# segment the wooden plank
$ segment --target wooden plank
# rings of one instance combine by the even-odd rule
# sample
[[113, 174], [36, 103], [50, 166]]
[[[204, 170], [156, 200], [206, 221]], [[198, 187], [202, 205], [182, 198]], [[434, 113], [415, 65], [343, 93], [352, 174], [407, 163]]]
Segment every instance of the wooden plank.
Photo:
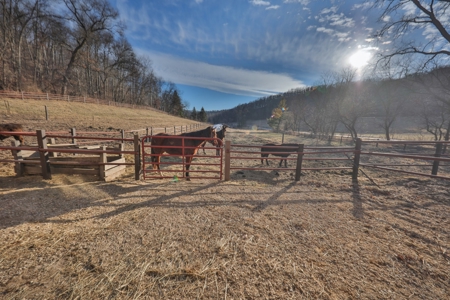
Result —
[[126, 167], [124, 166], [117, 166], [113, 169], [111, 169], [105, 172], [105, 176], [104, 180], [106, 181], [110, 181], [122, 175], [126, 172]]
[[42, 174], [42, 170], [40, 165], [23, 165], [23, 170], [22, 175], [38, 175]]
[[64, 162], [68, 164], [72, 164], [75, 165], [81, 163], [98, 163], [99, 161], [99, 157], [97, 156], [95, 157], [60, 157], [50, 158], [50, 162]]
[[99, 169], [90, 169], [70, 168], [56, 168], [52, 166], [51, 169], [54, 174], [76, 174], [93, 175], [97, 175], [97, 177], [99, 173]]
[[38, 151], [24, 150], [20, 150], [18, 154], [20, 156], [24, 159], [26, 159], [39, 158], [40, 156]]
[[[126, 163], [125, 158], [120, 158], [122, 159], [118, 159], [110, 162], [121, 163], [125, 163], [125, 161]], [[115, 167], [117, 167], [117, 165], [104, 165], [105, 169], [105, 171], [106, 171]], [[125, 165], [124, 167], [126, 167]]]

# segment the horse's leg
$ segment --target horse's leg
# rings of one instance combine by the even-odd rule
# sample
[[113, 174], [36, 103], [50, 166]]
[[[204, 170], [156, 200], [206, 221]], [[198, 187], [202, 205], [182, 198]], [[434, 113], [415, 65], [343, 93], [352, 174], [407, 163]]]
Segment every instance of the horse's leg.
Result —
[[223, 146], [223, 142], [224, 141], [220, 140], [219, 139], [218, 144], [216, 147], [216, 156], [219, 156], [220, 154], [220, 148], [224, 147]]
[[187, 156], [185, 157], [186, 161], [186, 180], [189, 181], [190, 181], [189, 172], [191, 162], [193, 158], [193, 156]]
[[203, 154], [207, 154], [206, 153], [204, 148], [206, 144], [206, 141], [204, 142], [199, 146], [202, 147], [203, 153]]
[[161, 156], [160, 155], [156, 155], [156, 154], [157, 153], [153, 153], [151, 154], [155, 154], [155, 156], [153, 156], [151, 157], [152, 165], [153, 169], [156, 170], [154, 169], [158, 170], [158, 172], [161, 178], [163, 175], [160, 169], [160, 160]]

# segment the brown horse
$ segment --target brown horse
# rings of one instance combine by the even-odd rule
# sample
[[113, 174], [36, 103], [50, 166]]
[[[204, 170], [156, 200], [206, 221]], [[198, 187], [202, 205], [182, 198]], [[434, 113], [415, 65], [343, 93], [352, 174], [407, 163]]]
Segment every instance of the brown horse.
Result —
[[[10, 124], [0, 124], [0, 132], [21, 132], [24, 130], [23, 129], [22, 125], [9, 123]], [[23, 145], [24, 143], [24, 139], [22, 135], [12, 135], [15, 139], [15, 140], [20, 141], [20, 144]], [[0, 134], [0, 141], [5, 139], [11, 136], [11, 135], [6, 135]]]
[[[189, 170], [192, 159], [196, 155], [199, 148], [202, 143], [212, 138], [217, 138], [216, 132], [214, 128], [211, 126], [204, 129], [192, 132], [183, 133], [179, 135], [173, 136], [164, 133], [160, 133], [152, 137], [151, 146], [151, 157], [153, 168], [158, 170], [161, 177], [162, 175], [160, 168], [160, 160], [163, 153], [185, 157], [186, 167], [186, 179], [190, 181], [189, 174]], [[217, 146], [217, 142], [215, 139], [213, 142], [215, 146]]]
[[271, 143], [267, 144], [264, 144], [261, 148], [261, 162], [263, 165], [263, 159], [266, 158], [266, 164], [269, 165], [269, 163], [267, 157], [271, 154], [275, 156], [283, 157], [280, 160], [279, 167], [283, 166], [282, 165], [283, 159], [284, 161], [286, 169], [287, 167], [287, 160], [286, 158], [291, 154], [296, 153], [298, 148], [298, 144], [286, 143], [280, 144], [282, 145], [278, 145]]
[[[226, 129], [230, 126], [223, 124], [219, 124], [212, 126], [215, 128], [218, 140], [217, 139], [218, 147], [220, 147], [216, 149], [216, 156], [220, 156], [220, 152], [219, 148], [222, 148], [224, 137], [225, 139]], [[203, 150], [203, 154], [206, 154], [204, 147], [205, 147], [206, 142], [203, 142], [201, 146]], [[213, 144], [213, 141], [209, 141], [207, 142]]]

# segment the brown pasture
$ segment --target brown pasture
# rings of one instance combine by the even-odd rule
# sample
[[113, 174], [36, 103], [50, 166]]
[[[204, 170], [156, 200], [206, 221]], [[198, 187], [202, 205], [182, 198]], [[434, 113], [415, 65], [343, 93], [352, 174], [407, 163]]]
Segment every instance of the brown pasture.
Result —
[[[352, 182], [350, 171], [305, 171], [299, 182], [295, 182], [293, 172], [248, 170], [233, 172], [229, 182], [213, 180], [178, 181], [164, 180], [135, 181], [132, 169], [129, 175], [109, 183], [88, 181], [80, 176], [55, 175], [51, 180], [43, 180], [40, 176], [14, 177], [11, 165], [2, 165], [0, 171], [0, 295], [6, 299], [86, 298], [91, 299], [334, 299], [447, 299], [450, 288], [449, 268], [450, 264], [450, 185], [447, 181], [370, 169], [365, 170], [357, 182]], [[28, 102], [27, 106], [35, 105], [35, 112], [42, 105], [48, 105], [55, 118], [47, 122], [39, 115], [14, 114], [14, 108], [24, 103], [10, 100], [12, 115], [1, 115], [5, 121], [32, 125], [24, 130], [61, 130], [76, 127], [78, 131], [117, 128], [129, 130], [152, 125], [152, 117], [108, 108], [110, 114], [103, 114], [91, 104], [77, 104], [77, 108], [59, 103]], [[226, 139], [238, 144], [281, 143], [279, 135], [256, 131], [229, 129]], [[164, 115], [156, 126], [164, 125], [164, 117], [172, 124], [189, 124], [187, 120], [176, 119]], [[261, 167], [259, 154], [254, 161], [242, 161], [243, 166]], [[301, 143], [318, 145], [321, 141], [301, 138]], [[298, 143], [300, 138], [287, 136], [285, 142]], [[102, 115], [93, 122], [91, 115]]]

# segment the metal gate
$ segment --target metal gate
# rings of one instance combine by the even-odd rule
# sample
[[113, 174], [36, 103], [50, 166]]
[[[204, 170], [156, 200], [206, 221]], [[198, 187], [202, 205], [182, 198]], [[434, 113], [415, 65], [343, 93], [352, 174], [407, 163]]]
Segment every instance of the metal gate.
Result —
[[[222, 176], [223, 148], [212, 146], [212, 141], [216, 140], [222, 146], [220, 139], [214, 138], [206, 138], [188, 137], [176, 135], [168, 136], [164, 136], [164, 138], [177, 139], [181, 140], [181, 146], [172, 146], [166, 145], [162, 146], [156, 145], [151, 146], [151, 140], [156, 135], [148, 135], [141, 138], [142, 152], [142, 173], [143, 179], [157, 178], [158, 179], [170, 178], [175, 181], [179, 178], [186, 178], [186, 172], [189, 172], [189, 178], [196, 179], [213, 179], [222, 180]], [[204, 147], [198, 147], [197, 151], [195, 155], [186, 155], [185, 152], [190, 152], [197, 147], [185, 146], [185, 141], [189, 139], [192, 140], [205, 140], [211, 144], [206, 143]], [[165, 150], [163, 154], [152, 154], [151, 147], [158, 148], [164, 148], [164, 150], [177, 149], [174, 151], [181, 151], [181, 154], [168, 154]], [[161, 176], [158, 170], [153, 168], [153, 164], [156, 163], [158, 156], [160, 156], [160, 161], [159, 166], [161, 170]], [[190, 164], [186, 162], [192, 157]], [[206, 154], [203, 154], [203, 149], [206, 150]], [[215, 150], [219, 150], [217, 154]], [[161, 139], [161, 136], [156, 137]]]

